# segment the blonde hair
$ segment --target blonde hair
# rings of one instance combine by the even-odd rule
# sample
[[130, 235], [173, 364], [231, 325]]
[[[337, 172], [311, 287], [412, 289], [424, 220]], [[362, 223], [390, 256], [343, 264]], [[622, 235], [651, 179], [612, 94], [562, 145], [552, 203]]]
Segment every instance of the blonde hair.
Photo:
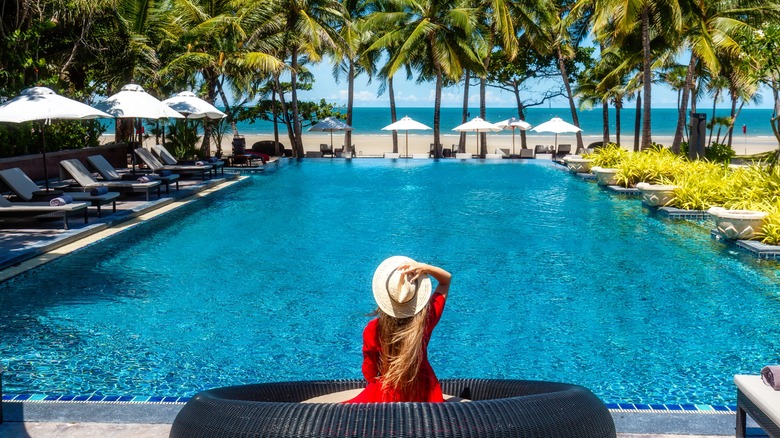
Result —
[[417, 375], [423, 360], [424, 351], [423, 346], [424, 336], [427, 317], [428, 303], [424, 308], [412, 317], [404, 318], [396, 318], [378, 310], [379, 340], [381, 351], [379, 369], [382, 379], [383, 389], [392, 388], [405, 399], [414, 400], [418, 394]]

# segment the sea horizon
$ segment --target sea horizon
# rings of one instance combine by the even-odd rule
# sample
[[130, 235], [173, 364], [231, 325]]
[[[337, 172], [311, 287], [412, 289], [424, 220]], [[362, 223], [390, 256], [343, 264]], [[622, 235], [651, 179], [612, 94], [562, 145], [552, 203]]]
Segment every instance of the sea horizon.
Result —
[[[747, 135], [753, 137], [775, 137], [769, 121], [774, 110], [765, 108], [746, 108], [741, 111], [735, 123], [734, 141]], [[381, 130], [391, 122], [389, 107], [354, 107], [353, 112], [353, 134], [372, 135], [391, 135], [391, 131]], [[677, 119], [677, 108], [657, 108], [652, 110], [651, 119], [653, 136], [674, 136]], [[588, 110], [579, 110], [578, 115], [583, 136], [601, 138], [602, 134], [602, 112], [600, 108]], [[572, 120], [569, 108], [528, 108], [525, 120], [533, 126], [540, 124], [554, 117], [559, 117], [571, 124]], [[459, 135], [453, 128], [462, 123], [462, 109], [454, 107], [442, 107], [441, 112], [441, 135]], [[433, 107], [399, 107], [396, 111], [398, 119], [407, 116], [432, 128], [433, 122]], [[267, 135], [273, 133], [273, 124], [268, 121], [238, 122], [237, 129], [241, 135]], [[488, 107], [485, 120], [495, 123], [517, 115], [516, 108], [500, 107]], [[624, 109], [621, 113], [621, 138], [633, 137], [635, 109]], [[614, 138], [616, 125], [614, 108], [609, 108], [610, 136]], [[729, 116], [729, 109], [716, 109], [716, 117]], [[479, 116], [479, 108], [470, 108], [468, 119]], [[427, 135], [425, 131], [409, 131], [410, 135]], [[713, 112], [700, 109], [710, 121]], [[491, 135], [511, 135], [511, 131], [503, 131]], [[727, 134], [725, 126], [721, 132], [721, 139]], [[303, 134], [312, 133], [305, 125]], [[536, 135], [536, 131], [528, 131], [529, 134]], [[713, 139], [718, 135], [716, 127]], [[747, 127], [743, 135], [743, 125]]]

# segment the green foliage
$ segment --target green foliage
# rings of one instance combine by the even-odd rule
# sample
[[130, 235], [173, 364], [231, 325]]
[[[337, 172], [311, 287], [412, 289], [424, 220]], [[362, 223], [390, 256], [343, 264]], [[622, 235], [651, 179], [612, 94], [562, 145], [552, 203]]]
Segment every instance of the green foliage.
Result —
[[[269, 121], [273, 121], [274, 104], [276, 106], [277, 120], [280, 124], [284, 122], [283, 112], [280, 103], [269, 100], [262, 100], [253, 106], [245, 106], [237, 109], [235, 116], [235, 121], [249, 121], [251, 124], [258, 120]], [[344, 117], [335, 104], [329, 103], [322, 99], [318, 102], [304, 101], [299, 102], [299, 116], [303, 128], [310, 126], [327, 117]]]
[[[99, 138], [105, 128], [99, 121], [90, 120], [88, 121], [56, 121], [45, 127], [45, 133], [47, 152], [63, 150], [78, 149], [85, 147], [92, 147], [100, 145]], [[11, 157], [41, 152], [40, 124], [28, 122], [20, 124], [6, 124], [0, 125], [0, 157]]]
[[768, 210], [769, 214], [765, 219], [763, 225], [762, 230], [758, 232], [756, 237], [764, 243], [772, 245], [780, 245], [780, 202], [775, 202]]
[[652, 147], [638, 153], [629, 153], [616, 167], [619, 170], [615, 177], [618, 184], [624, 187], [631, 187], [640, 182], [655, 183], [660, 183], [666, 180], [670, 180], [684, 161], [668, 149], [660, 147]]
[[192, 159], [197, 158], [199, 150], [198, 145], [200, 138], [198, 133], [199, 121], [194, 122], [190, 120], [185, 124], [184, 120], [177, 120], [176, 122], [168, 125], [166, 132], [164, 145], [176, 158], [183, 159]]
[[725, 144], [717, 143], [713, 143], [711, 146], [705, 149], [705, 158], [710, 161], [718, 162], [723, 163], [729, 163], [736, 154], [734, 150], [729, 146]]
[[668, 206], [689, 210], [706, 210], [711, 207], [723, 205], [728, 197], [728, 189], [725, 179], [728, 172], [726, 168], [719, 164], [701, 160], [689, 161], [681, 159], [675, 173], [670, 177], [663, 177], [662, 182], [666, 184], [672, 184], [678, 186], [674, 192], [675, 196]]
[[610, 143], [605, 146], [596, 149], [593, 153], [584, 155], [586, 157], [593, 160], [592, 165], [605, 168], [616, 168], [620, 162], [624, 160], [630, 153], [614, 143]]

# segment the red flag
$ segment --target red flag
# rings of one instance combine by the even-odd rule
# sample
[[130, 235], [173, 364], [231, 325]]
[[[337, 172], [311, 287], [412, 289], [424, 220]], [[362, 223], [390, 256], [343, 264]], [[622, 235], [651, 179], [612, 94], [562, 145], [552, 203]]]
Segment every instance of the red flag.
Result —
[[747, 130], [747, 129], [746, 125], [743, 125], [742, 130], [743, 134], [746, 134]]

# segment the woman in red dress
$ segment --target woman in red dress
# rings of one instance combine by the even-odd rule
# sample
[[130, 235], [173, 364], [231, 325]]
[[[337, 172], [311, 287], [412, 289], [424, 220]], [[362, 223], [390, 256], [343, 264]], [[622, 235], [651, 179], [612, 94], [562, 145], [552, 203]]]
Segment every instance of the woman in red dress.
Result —
[[[375, 272], [372, 284], [373, 294], [378, 306], [377, 317], [368, 322], [363, 334], [363, 374], [368, 383], [365, 389], [356, 397], [345, 403], [394, 402], [444, 402], [441, 387], [427, 357], [427, 347], [433, 330], [440, 319], [447, 297], [451, 278], [451, 274], [441, 268], [417, 262], [407, 257], [395, 256], [384, 260]], [[439, 283], [432, 293], [432, 285], [429, 275]]]

